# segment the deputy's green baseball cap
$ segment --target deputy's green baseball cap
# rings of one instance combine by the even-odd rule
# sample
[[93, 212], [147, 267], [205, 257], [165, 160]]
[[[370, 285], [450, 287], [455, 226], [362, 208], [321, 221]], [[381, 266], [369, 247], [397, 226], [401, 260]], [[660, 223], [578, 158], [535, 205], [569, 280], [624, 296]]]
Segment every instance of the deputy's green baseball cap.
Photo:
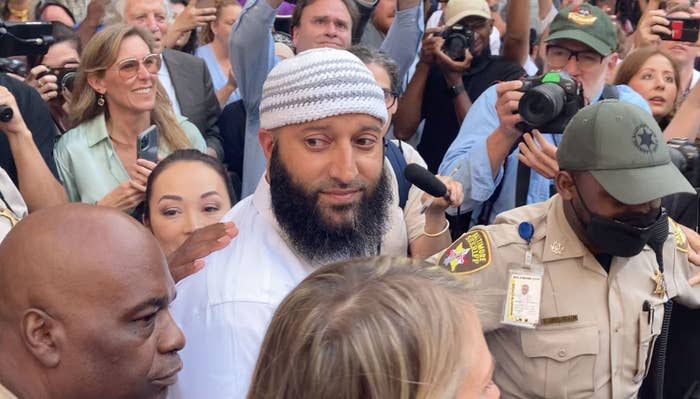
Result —
[[557, 153], [557, 159], [561, 170], [590, 172], [609, 194], [622, 203], [632, 205], [645, 203], [675, 193], [696, 193], [693, 188], [671, 161], [669, 150], [664, 141], [662, 133], [657, 123], [647, 111], [635, 105], [615, 100], [605, 100], [581, 109], [571, 120], [565, 129]]
[[549, 35], [546, 39], [547, 42], [560, 39], [568, 39], [575, 40], [587, 45], [603, 56], [611, 54], [617, 48], [617, 32], [610, 18], [604, 11], [597, 7], [586, 3], [575, 6], [566, 7], [560, 10], [550, 25], [550, 31]]

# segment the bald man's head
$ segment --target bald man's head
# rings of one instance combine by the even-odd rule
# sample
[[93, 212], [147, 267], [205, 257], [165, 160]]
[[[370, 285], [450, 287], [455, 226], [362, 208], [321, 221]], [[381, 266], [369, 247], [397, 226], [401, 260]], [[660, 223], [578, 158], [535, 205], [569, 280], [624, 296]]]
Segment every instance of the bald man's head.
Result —
[[31, 214], [15, 227], [0, 245], [0, 353], [10, 355], [0, 357], [0, 383], [28, 397], [77, 398], [150, 398], [165, 397], [167, 386], [173, 383], [181, 366], [177, 351], [184, 346], [184, 338], [167, 309], [175, 294], [174, 285], [164, 257], [154, 237], [143, 227], [124, 213], [105, 208], [81, 204], [70, 204]]

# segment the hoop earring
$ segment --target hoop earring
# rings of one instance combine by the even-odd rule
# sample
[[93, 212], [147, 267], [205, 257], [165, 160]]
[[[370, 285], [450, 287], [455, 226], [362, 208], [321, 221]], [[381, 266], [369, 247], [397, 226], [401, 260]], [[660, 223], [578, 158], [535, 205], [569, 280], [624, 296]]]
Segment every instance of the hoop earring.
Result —
[[103, 94], [101, 92], [97, 100], [97, 104], [98, 106], [103, 107], [105, 104], [105, 99]]

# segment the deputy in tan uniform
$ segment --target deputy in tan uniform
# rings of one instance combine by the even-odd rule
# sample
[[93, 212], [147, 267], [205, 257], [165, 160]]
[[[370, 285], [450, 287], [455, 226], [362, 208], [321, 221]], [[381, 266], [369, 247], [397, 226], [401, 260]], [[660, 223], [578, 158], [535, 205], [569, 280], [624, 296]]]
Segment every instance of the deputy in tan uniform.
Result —
[[[653, 346], [662, 326], [664, 302], [671, 298], [687, 306], [700, 307], [700, 287], [693, 287], [688, 280], [699, 272], [687, 259], [688, 244], [685, 235], [660, 209], [660, 198], [673, 193], [695, 191], [672, 164], [661, 131], [651, 115], [636, 106], [615, 100], [606, 100], [583, 109], [572, 119], [564, 133], [557, 154], [560, 170], [555, 178], [558, 194], [546, 202], [514, 209], [498, 216], [494, 225], [475, 227], [457, 241], [437, 259], [440, 264], [452, 272], [473, 280], [476, 303], [483, 315], [483, 323], [490, 349], [496, 360], [494, 379], [504, 398], [635, 398], [649, 367]], [[663, 248], [664, 273], [660, 272], [655, 253], [648, 244], [657, 228], [662, 231], [658, 247]]]

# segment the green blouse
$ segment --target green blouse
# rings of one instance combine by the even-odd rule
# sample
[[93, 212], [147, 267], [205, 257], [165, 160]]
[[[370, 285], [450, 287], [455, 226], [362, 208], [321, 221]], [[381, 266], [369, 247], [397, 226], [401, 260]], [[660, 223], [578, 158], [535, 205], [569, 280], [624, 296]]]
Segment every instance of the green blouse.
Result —
[[[99, 115], [93, 119], [83, 123], [65, 133], [57, 142], [54, 149], [54, 156], [60, 180], [64, 186], [71, 202], [95, 203], [114, 189], [121, 183], [130, 179], [129, 175], [120, 160], [109, 138], [104, 115]], [[185, 132], [193, 148], [204, 152], [206, 147], [205, 141], [196, 126], [183, 117], [178, 117], [181, 126]], [[161, 159], [173, 152], [160, 144], [159, 149], [159, 155]]]

